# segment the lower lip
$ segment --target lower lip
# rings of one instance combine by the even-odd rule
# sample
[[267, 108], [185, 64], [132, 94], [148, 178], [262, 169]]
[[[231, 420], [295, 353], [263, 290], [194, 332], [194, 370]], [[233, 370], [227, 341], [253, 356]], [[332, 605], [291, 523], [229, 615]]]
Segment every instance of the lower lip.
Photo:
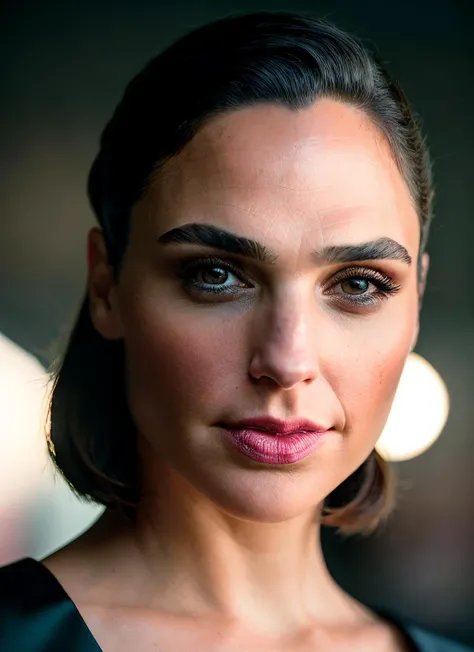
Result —
[[226, 439], [231, 445], [252, 460], [266, 464], [281, 465], [292, 464], [310, 455], [321, 443], [324, 437], [329, 431], [319, 432], [298, 432], [291, 434], [271, 434], [262, 431], [249, 429], [229, 429], [224, 427], [223, 432]]

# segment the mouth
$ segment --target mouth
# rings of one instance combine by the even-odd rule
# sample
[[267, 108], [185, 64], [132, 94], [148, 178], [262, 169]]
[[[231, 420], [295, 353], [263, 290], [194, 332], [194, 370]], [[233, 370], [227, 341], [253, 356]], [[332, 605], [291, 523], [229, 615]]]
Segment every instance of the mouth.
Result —
[[307, 419], [302, 418], [291, 420], [283, 420], [267, 416], [262, 416], [240, 420], [233, 423], [219, 424], [231, 429], [259, 431], [279, 436], [301, 433], [322, 433], [326, 432], [331, 428], [319, 425]]
[[314, 423], [306, 419], [298, 419], [290, 421], [284, 421], [270, 417], [258, 417], [227, 424], [220, 424], [225, 441], [248, 458], [261, 463], [275, 465], [286, 465], [295, 463], [307, 457], [319, 447], [332, 429]]

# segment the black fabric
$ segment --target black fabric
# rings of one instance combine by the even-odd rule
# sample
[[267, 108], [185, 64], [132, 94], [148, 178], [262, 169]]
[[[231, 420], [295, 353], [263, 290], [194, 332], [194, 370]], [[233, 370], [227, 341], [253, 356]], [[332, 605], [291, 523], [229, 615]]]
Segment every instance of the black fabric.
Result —
[[25, 558], [0, 569], [0, 652], [102, 652], [100, 648], [74, 605], [57, 580], [44, 565], [30, 558]]
[[[26, 558], [0, 568], [0, 652], [102, 652], [74, 604], [55, 577], [43, 564], [30, 558]], [[446, 639], [410, 623], [403, 622], [389, 614], [379, 612], [382, 617], [390, 621], [401, 630], [413, 652], [474, 652], [474, 649]]]

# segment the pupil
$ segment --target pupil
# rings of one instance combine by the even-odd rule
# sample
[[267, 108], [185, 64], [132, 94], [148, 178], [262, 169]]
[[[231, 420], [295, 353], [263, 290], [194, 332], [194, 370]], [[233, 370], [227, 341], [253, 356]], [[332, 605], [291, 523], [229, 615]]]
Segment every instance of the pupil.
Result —
[[364, 293], [368, 291], [369, 283], [368, 279], [360, 278], [355, 278], [347, 280], [343, 284], [343, 290], [350, 294], [355, 294]]

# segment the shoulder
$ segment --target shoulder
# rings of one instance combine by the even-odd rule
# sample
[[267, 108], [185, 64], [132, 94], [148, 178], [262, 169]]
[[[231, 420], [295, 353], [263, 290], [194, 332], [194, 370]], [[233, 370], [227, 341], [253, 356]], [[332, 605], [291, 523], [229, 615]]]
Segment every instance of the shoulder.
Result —
[[0, 612], [2, 618], [4, 618], [6, 613], [13, 613], [13, 608], [29, 609], [27, 608], [35, 605], [40, 596], [46, 598], [51, 586], [47, 574], [40, 563], [30, 558], [25, 558], [0, 568], [0, 604], [2, 608]]
[[449, 639], [430, 629], [422, 627], [410, 620], [396, 617], [391, 614], [383, 613], [382, 617], [392, 623], [403, 635], [407, 642], [410, 652], [474, 652], [474, 648], [453, 640]]
[[55, 578], [43, 564], [30, 558], [26, 558], [0, 568], [0, 650], [15, 650], [15, 652], [39, 652], [45, 650], [52, 652], [59, 652], [66, 649], [71, 652], [95, 652], [96, 648], [74, 605]]
[[415, 649], [421, 652], [474, 652], [474, 648], [463, 644], [440, 635], [430, 630], [411, 623], [404, 623], [404, 630], [408, 636], [413, 640], [416, 646]]

